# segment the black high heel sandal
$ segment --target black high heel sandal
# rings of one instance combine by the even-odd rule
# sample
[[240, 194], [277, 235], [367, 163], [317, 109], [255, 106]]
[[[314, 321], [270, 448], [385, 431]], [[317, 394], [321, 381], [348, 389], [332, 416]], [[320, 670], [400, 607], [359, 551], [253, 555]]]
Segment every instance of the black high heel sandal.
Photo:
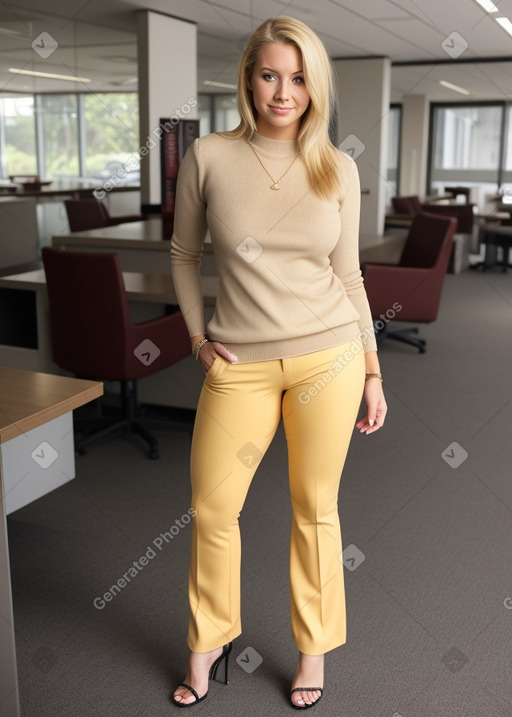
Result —
[[[226, 685], [229, 684], [228, 675], [228, 671], [229, 655], [233, 647], [233, 641], [224, 646], [221, 654], [213, 663], [209, 671], [209, 679], [213, 679]], [[177, 687], [184, 686], [195, 698], [194, 702], [187, 703], [183, 703], [174, 699], [174, 692], [171, 696], [171, 701], [177, 706], [183, 708], [194, 706], [208, 697], [208, 690], [203, 696], [199, 696], [196, 690], [187, 683], [182, 682], [177, 685]], [[224, 661], [224, 679], [220, 680], [217, 676], [218, 669]]]
[[313, 702], [309, 703], [305, 703], [302, 705], [297, 705], [291, 702], [291, 706], [295, 709], [301, 710], [310, 708], [316, 705], [320, 700], [323, 695], [323, 688], [319, 687], [306, 687], [308, 688], [300, 687], [296, 687], [290, 691], [290, 697], [296, 692], [313, 692], [318, 691], [322, 694]]

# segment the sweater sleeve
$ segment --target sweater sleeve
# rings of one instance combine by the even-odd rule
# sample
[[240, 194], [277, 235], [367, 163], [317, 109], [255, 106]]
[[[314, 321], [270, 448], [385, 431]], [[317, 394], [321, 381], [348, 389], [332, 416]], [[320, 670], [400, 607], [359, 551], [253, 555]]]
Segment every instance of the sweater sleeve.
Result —
[[348, 175], [345, 188], [345, 194], [340, 209], [341, 228], [340, 235], [337, 245], [330, 255], [330, 261], [334, 272], [342, 282], [348, 297], [359, 314], [358, 325], [365, 352], [377, 349], [371, 313], [363, 281], [359, 258], [359, 239], [360, 195], [360, 182], [356, 163], [349, 158]]
[[171, 240], [171, 258], [172, 278], [179, 305], [184, 317], [190, 337], [205, 333], [205, 315], [200, 270], [202, 252], [207, 229], [206, 214], [206, 203], [202, 197], [199, 166], [198, 161], [199, 143], [196, 139], [186, 152], [179, 169], [176, 189], [174, 231]]

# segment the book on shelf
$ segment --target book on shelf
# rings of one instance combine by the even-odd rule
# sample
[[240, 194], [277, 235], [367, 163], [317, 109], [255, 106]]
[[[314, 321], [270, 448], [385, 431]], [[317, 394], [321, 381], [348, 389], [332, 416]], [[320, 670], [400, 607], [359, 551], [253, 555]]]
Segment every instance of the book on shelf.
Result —
[[162, 134], [161, 147], [161, 186], [162, 216], [164, 228], [164, 238], [171, 238], [173, 230], [176, 188], [179, 166], [188, 148], [199, 135], [199, 119], [181, 119], [177, 122], [164, 118], [159, 120], [161, 127], [166, 129]]

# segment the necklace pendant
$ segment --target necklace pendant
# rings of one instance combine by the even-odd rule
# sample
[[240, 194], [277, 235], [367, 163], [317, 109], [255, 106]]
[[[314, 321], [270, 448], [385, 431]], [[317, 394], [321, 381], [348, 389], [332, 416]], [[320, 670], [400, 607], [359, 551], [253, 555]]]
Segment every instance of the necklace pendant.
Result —
[[279, 185], [276, 181], [274, 184], [270, 185], [270, 188], [274, 190], [279, 190]]

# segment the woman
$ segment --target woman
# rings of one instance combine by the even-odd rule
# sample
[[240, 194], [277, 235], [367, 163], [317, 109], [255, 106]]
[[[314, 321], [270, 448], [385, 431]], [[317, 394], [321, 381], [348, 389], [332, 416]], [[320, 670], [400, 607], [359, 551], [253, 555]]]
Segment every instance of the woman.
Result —
[[[191, 451], [192, 504], [194, 515], [189, 583], [190, 615], [188, 644], [191, 651], [187, 676], [171, 696], [178, 707], [190, 707], [206, 698], [209, 680], [223, 662], [226, 670], [233, 639], [240, 635], [240, 544], [238, 518], [255, 470], [283, 418], [287, 442], [293, 518], [290, 553], [292, 633], [300, 654], [290, 696], [292, 706], [301, 710], [313, 706], [323, 694], [323, 653], [345, 643], [346, 633], [342, 548], [337, 502], [340, 477], [364, 388], [368, 414], [355, 424], [366, 435], [382, 427], [386, 411], [372, 321], [359, 267], [358, 250], [360, 191], [356, 163], [329, 143], [328, 122], [332, 98], [331, 66], [322, 42], [306, 25], [292, 18], [278, 17], [265, 21], [251, 36], [241, 59], [238, 86], [239, 127], [233, 131], [208, 135], [194, 142], [180, 166], [171, 254], [174, 286], [190, 333], [192, 351], [206, 372], [198, 406]], [[206, 331], [200, 277], [200, 259], [207, 226], [212, 239], [219, 276], [219, 288], [215, 311]]]

